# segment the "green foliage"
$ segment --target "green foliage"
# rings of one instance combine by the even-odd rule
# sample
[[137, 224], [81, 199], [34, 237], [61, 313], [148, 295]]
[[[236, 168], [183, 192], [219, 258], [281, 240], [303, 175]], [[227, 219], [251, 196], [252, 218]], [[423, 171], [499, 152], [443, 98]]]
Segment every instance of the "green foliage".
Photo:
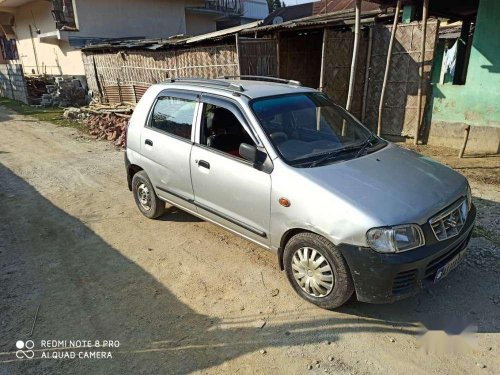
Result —
[[284, 1], [282, 2], [279, 0], [267, 0], [269, 11], [270, 13], [279, 8], [284, 7], [285, 7], [285, 5]]
[[39, 121], [49, 122], [59, 126], [70, 127], [77, 129], [84, 132], [88, 132], [86, 127], [82, 123], [63, 118], [64, 109], [56, 107], [36, 107], [27, 105], [19, 101], [8, 99], [9, 98], [0, 97], [0, 106], [4, 106], [20, 114], [30, 116]]

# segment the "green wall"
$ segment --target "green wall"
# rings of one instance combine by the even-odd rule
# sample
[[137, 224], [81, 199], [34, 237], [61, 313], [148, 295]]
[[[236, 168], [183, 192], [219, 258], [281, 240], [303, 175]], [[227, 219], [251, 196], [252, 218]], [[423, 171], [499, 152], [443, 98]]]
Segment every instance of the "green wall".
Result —
[[458, 123], [476, 126], [486, 126], [500, 128], [500, 0], [480, 0], [477, 21], [465, 85], [434, 85], [432, 103], [432, 123], [438, 122], [447, 123]]

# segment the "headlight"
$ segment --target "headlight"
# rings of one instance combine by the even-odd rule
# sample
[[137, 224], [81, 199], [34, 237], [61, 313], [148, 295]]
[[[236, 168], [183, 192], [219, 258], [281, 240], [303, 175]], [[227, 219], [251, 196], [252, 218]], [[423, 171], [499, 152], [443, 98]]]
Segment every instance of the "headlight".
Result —
[[472, 194], [471, 189], [469, 183], [467, 183], [467, 198], [466, 196], [467, 202], [467, 209], [469, 212], [472, 206]]
[[382, 253], [393, 253], [407, 251], [421, 246], [425, 244], [425, 240], [421, 229], [418, 225], [412, 224], [405, 225], [401, 225], [392, 227], [375, 228], [371, 229], [367, 232], [367, 240], [370, 247], [375, 250]]

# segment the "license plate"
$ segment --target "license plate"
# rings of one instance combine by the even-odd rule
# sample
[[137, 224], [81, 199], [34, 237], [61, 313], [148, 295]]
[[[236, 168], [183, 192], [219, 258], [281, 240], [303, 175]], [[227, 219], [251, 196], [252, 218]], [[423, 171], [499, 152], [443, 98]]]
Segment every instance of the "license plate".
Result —
[[451, 260], [443, 266], [438, 269], [435, 277], [434, 282], [438, 282], [439, 281], [445, 277], [454, 269], [460, 264], [464, 257], [466, 252], [464, 251], [463, 251], [457, 255]]

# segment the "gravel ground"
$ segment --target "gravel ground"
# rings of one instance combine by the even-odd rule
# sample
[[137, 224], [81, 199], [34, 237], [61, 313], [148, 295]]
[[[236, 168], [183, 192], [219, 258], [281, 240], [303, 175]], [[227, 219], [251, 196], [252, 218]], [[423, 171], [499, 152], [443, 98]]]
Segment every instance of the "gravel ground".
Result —
[[[479, 212], [477, 229], [469, 247], [468, 259], [443, 281], [415, 297], [390, 305], [371, 305], [353, 301], [334, 312], [322, 310], [300, 299], [288, 285], [284, 274], [280, 272], [274, 255], [213, 225], [172, 208], [160, 220], [152, 221], [141, 216], [126, 185], [122, 154], [107, 143], [93, 141], [69, 128], [61, 128], [0, 108], [0, 374], [202, 374], [409, 374], [500, 373], [500, 325], [500, 216], [499, 157], [455, 159], [455, 151], [426, 148], [420, 150], [452, 166], [469, 177]], [[69, 341], [60, 344], [58, 348], [42, 348], [43, 340], [100, 340], [119, 340], [119, 348], [61, 349], [70, 345]], [[41, 358], [72, 352], [81, 353], [99, 352], [110, 353], [113, 358]], [[34, 341], [33, 360], [23, 356], [30, 351], [17, 352], [16, 340]], [[438, 331], [451, 326], [468, 327], [469, 335], [448, 336]], [[423, 335], [425, 326], [434, 329]]]

